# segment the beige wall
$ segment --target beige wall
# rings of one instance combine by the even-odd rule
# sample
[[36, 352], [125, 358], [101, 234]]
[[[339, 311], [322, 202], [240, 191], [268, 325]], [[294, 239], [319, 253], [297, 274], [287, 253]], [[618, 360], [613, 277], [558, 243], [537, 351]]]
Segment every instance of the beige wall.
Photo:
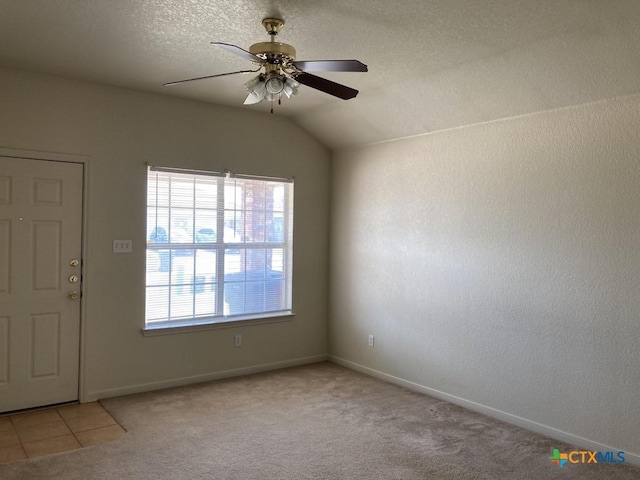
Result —
[[[250, 371], [313, 360], [326, 355], [330, 152], [283, 116], [253, 113], [250, 108], [233, 109], [10, 70], [0, 70], [0, 148], [83, 155], [88, 158], [83, 336], [84, 334], [82, 392], [84, 400]], [[146, 338], [139, 333], [144, 324], [146, 162], [159, 165], [274, 176], [295, 177], [294, 300], [295, 318], [290, 322]], [[112, 239], [133, 239], [133, 254], [113, 255]], [[242, 333], [243, 347], [233, 348], [233, 335]]]
[[[638, 462], [640, 451], [640, 411], [637, 407], [640, 391], [640, 95], [473, 126], [340, 152], [334, 157], [332, 169], [332, 204], [330, 354], [346, 364], [584, 446], [623, 449]], [[367, 335], [375, 334], [375, 348], [367, 347]]]

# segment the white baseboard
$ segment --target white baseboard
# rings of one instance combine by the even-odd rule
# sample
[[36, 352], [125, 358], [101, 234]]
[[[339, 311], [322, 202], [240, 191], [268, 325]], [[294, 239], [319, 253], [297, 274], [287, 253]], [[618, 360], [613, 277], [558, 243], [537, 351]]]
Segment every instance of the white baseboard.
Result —
[[271, 363], [252, 366], [229, 370], [197, 375], [141, 384], [132, 385], [110, 389], [88, 392], [83, 399], [84, 402], [89, 402], [101, 399], [169, 388], [227, 378], [246, 375], [314, 363], [320, 362], [328, 360], [328, 355], [319, 355], [294, 359]]
[[[468, 409], [503, 421], [575, 446], [593, 451], [618, 451], [622, 449], [610, 446], [551, 427], [462, 398], [400, 378], [335, 356], [329, 355], [328, 360], [337, 364], [406, 388], [421, 393], [450, 402]], [[625, 451], [625, 462], [634, 465], [640, 466], [640, 454]]]

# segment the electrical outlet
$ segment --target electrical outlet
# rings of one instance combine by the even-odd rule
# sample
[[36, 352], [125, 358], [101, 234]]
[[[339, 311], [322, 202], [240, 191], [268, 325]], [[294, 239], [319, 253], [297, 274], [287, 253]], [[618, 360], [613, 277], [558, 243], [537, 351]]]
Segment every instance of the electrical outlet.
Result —
[[242, 338], [241, 334], [236, 334], [234, 337], [234, 347], [240, 347], [242, 344]]
[[373, 335], [369, 335], [368, 338], [368, 346], [372, 348], [374, 347], [375, 341], [375, 336]]

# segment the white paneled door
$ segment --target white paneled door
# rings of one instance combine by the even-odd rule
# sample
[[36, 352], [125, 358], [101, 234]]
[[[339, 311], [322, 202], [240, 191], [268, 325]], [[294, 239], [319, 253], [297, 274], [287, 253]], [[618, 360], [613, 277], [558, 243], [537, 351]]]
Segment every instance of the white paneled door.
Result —
[[0, 412], [77, 400], [79, 371], [82, 214], [83, 164], [4, 157], [0, 157]]

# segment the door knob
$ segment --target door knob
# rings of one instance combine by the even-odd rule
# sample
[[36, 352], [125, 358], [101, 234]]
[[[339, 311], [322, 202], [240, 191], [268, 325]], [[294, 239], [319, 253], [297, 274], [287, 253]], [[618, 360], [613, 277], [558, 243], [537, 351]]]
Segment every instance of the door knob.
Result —
[[74, 300], [78, 299], [79, 297], [79, 292], [77, 291], [69, 291], [68, 296], [69, 299]]

